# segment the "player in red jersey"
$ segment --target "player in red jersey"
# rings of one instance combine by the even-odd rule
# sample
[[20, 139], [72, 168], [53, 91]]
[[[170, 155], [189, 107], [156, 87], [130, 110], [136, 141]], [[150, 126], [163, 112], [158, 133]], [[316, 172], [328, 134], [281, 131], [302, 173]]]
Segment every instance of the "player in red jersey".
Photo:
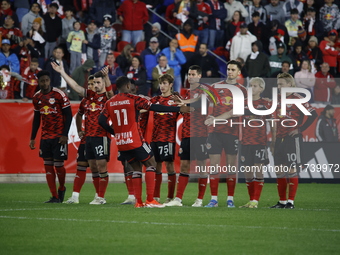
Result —
[[77, 84], [71, 77], [67, 75], [61, 63], [60, 66], [53, 62], [51, 62], [53, 69], [61, 74], [61, 75], [70, 86], [81, 96], [88, 99], [85, 109], [85, 121], [86, 143], [85, 147], [86, 159], [87, 159], [91, 169], [98, 169], [100, 178], [94, 178], [94, 186], [98, 188], [98, 194], [90, 204], [93, 204], [97, 205], [106, 203], [105, 194], [109, 180], [107, 169], [107, 162], [109, 162], [111, 137], [98, 123], [98, 117], [105, 103], [108, 99], [108, 96], [106, 90], [112, 95], [112, 87], [108, 77], [108, 68], [106, 67], [100, 72], [94, 73], [94, 88], [95, 92], [89, 89], [85, 89]]
[[[130, 91], [130, 80], [126, 77], [122, 76], [117, 79], [116, 84], [119, 93], [111, 98], [106, 104], [99, 118], [99, 122], [105, 130], [115, 135], [116, 143], [121, 158], [127, 160], [133, 168], [134, 170], [132, 178], [135, 198], [136, 198], [136, 202], [135, 207], [165, 207], [153, 199], [155, 184], [155, 169], [156, 163], [149, 145], [145, 142], [138, 122], [139, 120], [139, 111], [142, 109], [160, 112], [177, 112], [182, 111], [186, 112], [190, 109], [185, 106], [177, 107], [152, 104], [150, 101], [142, 97], [127, 93]], [[142, 175], [139, 162], [142, 162], [146, 167], [146, 171], [145, 178], [146, 182], [147, 198], [145, 204], [142, 201]], [[107, 123], [109, 118], [112, 122], [113, 129]]]
[[[35, 149], [35, 139], [42, 119], [42, 130], [39, 154], [43, 159], [46, 173], [46, 178], [52, 197], [45, 203], [59, 203], [63, 201], [66, 189], [65, 184], [66, 171], [64, 167], [64, 160], [67, 160], [67, 146], [68, 134], [72, 119], [72, 114], [70, 104], [70, 102], [65, 93], [58, 89], [50, 87], [50, 73], [44, 70], [39, 72], [37, 76], [40, 89], [33, 97], [34, 113], [31, 136], [29, 146], [32, 150]], [[59, 181], [58, 192], [57, 190], [55, 181], [56, 173]]]
[[[235, 207], [233, 198], [236, 184], [236, 176], [237, 158], [239, 129], [239, 125], [231, 125], [229, 121], [228, 124], [224, 125], [208, 126], [208, 134], [207, 147], [210, 160], [210, 164], [212, 167], [216, 167], [216, 170], [220, 167], [221, 154], [224, 149], [228, 166], [227, 181], [228, 192], [227, 205], [230, 209]], [[233, 85], [240, 89], [243, 93], [245, 98], [247, 98], [247, 92], [244, 86], [236, 82], [236, 80], [241, 71], [242, 66], [238, 61], [232, 60], [228, 62], [227, 69], [227, 80], [216, 83], [212, 85], [217, 91], [223, 103], [213, 106], [212, 113], [208, 118], [214, 118], [233, 109], [233, 96], [230, 89], [218, 88], [218, 85], [228, 84], [229, 85]], [[218, 171], [210, 172], [210, 181], [211, 199], [209, 203], [206, 207], [217, 207], [218, 203], [217, 196], [218, 196], [219, 176]], [[239, 121], [238, 116], [231, 119], [234, 123]]]
[[[298, 173], [297, 171], [301, 164], [301, 156], [302, 132], [310, 126], [317, 117], [317, 113], [311, 106], [309, 103], [302, 104], [312, 115], [309, 116], [304, 123], [304, 115], [296, 105], [287, 105], [287, 111], [285, 116], [281, 115], [281, 100], [278, 100], [278, 106], [275, 114], [275, 118], [281, 121], [274, 126], [274, 130], [271, 148], [274, 156], [274, 160], [276, 168], [278, 194], [280, 199], [277, 204], [270, 208], [280, 208], [293, 209], [295, 197], [298, 185]], [[290, 74], [282, 73], [277, 76], [277, 81], [278, 89], [289, 87], [296, 87], [294, 79]], [[291, 127], [283, 126], [281, 123], [286, 120], [290, 122], [295, 120], [298, 125], [294, 127], [289, 125]], [[294, 93], [287, 93], [287, 99], [302, 98], [300, 94]], [[288, 195], [288, 202], [287, 199], [287, 187], [289, 184]], [[289, 169], [288, 173], [283, 166]]]
[[[208, 157], [206, 147], [207, 133], [207, 129], [204, 123], [206, 116], [201, 114], [201, 104], [199, 99], [204, 92], [204, 87], [199, 82], [203, 73], [200, 66], [194, 65], [189, 67], [188, 74], [188, 80], [190, 84], [190, 91], [189, 89], [182, 103], [190, 103], [191, 108], [192, 106], [196, 110], [190, 113], [183, 114], [183, 120], [182, 139], [179, 154], [181, 161], [181, 166], [175, 199], [166, 204], [166, 206], [182, 206], [182, 198], [186, 187], [189, 180], [190, 164], [191, 161], [196, 160], [196, 164], [201, 170], [205, 165], [205, 161]], [[206, 188], [208, 175], [202, 171], [199, 171], [200, 175], [198, 183], [198, 197], [192, 207], [202, 207], [202, 201]]]

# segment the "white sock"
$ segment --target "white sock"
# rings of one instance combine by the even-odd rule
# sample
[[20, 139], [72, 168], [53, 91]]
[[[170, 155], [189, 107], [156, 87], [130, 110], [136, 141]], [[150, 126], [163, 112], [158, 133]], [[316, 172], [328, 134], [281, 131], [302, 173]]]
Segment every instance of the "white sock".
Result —
[[199, 198], [195, 199], [199, 202], [202, 202], [202, 199], [197, 199]]
[[216, 196], [211, 196], [211, 200], [216, 200], [217, 202], [218, 197]]
[[128, 199], [135, 199], [135, 196], [133, 195], [128, 195]]
[[228, 195], [227, 200], [229, 200], [233, 201], [233, 196], [229, 196]]
[[286, 204], [288, 202], [286, 201], [280, 201], [282, 200], [278, 201], [282, 204]]
[[294, 205], [294, 200], [288, 200], [288, 203], [290, 203]]
[[182, 199], [181, 199], [177, 197], [176, 196], [174, 200], [181, 202], [182, 202]]
[[78, 199], [79, 199], [79, 193], [77, 192], [72, 192], [72, 197]]

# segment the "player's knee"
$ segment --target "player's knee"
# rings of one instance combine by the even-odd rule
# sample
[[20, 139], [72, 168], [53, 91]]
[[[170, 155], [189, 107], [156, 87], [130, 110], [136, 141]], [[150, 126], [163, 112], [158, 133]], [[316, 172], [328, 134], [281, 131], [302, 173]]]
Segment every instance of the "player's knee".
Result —
[[57, 167], [63, 167], [64, 165], [64, 161], [54, 161], [54, 166]]

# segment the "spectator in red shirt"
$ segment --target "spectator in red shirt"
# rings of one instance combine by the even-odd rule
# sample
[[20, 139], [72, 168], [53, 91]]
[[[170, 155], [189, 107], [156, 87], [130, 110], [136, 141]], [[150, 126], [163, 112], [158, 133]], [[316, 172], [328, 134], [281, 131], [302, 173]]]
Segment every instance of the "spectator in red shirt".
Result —
[[9, 39], [11, 43], [11, 49], [14, 49], [19, 43], [20, 42], [23, 35], [20, 29], [14, 26], [15, 21], [14, 20], [12, 16], [9, 15], [8, 14], [4, 20], [4, 23], [2, 27], [0, 27], [0, 33], [2, 34], [2, 38], [5, 39]]
[[315, 103], [328, 104], [331, 102], [331, 95], [332, 89], [336, 87], [336, 83], [333, 76], [330, 72], [330, 68], [328, 63], [324, 62], [321, 66], [321, 71], [320, 71], [315, 74], [316, 80], [314, 88], [314, 99]]
[[340, 51], [338, 50], [340, 49], [337, 43], [338, 34], [336, 30], [333, 29], [328, 33], [328, 37], [325, 37], [325, 40], [321, 41], [320, 46], [319, 46], [323, 54], [323, 61], [329, 64], [330, 69], [329, 71], [334, 77], [336, 73], [337, 61], [337, 57]]
[[20, 87], [21, 87], [21, 95], [24, 101], [27, 101], [28, 99], [32, 99], [34, 94], [38, 91], [38, 80], [36, 76], [42, 69], [38, 67], [39, 63], [37, 58], [33, 58], [30, 63], [30, 64], [31, 65], [21, 72], [22, 80]]

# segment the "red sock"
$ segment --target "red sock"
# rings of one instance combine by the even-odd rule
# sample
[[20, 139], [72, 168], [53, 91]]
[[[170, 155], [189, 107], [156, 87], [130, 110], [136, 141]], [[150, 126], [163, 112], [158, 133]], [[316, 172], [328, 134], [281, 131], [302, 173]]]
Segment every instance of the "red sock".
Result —
[[134, 172], [132, 176], [132, 181], [133, 185], [134, 195], [136, 199], [136, 202], [141, 204], [142, 203], [142, 176], [141, 172]]
[[250, 198], [250, 201], [254, 199], [254, 181], [252, 180], [248, 182], [246, 180], [246, 185], [248, 190], [248, 194]]
[[153, 197], [157, 197], [160, 198], [160, 191], [162, 180], [162, 173], [156, 173], [155, 178], [155, 187]]
[[207, 177], [205, 178], [199, 178], [198, 183], [198, 188], [199, 192], [198, 193], [198, 197], [196, 198], [200, 199], [203, 199], [206, 189], [207, 183], [208, 178]]
[[125, 177], [125, 181], [129, 196], [130, 195], [134, 195], [133, 185], [132, 180], [132, 172], [130, 172], [126, 174]]
[[180, 173], [178, 180], [176, 196], [177, 197], [181, 199], [182, 199], [184, 192], [189, 180], [189, 175], [187, 174]]
[[99, 173], [92, 173], [92, 176], [93, 184], [95, 188], [96, 193], [98, 194], [99, 192], [99, 184], [100, 180]]
[[236, 184], [236, 176], [234, 173], [233, 175], [229, 175], [228, 174], [227, 179], [226, 183], [227, 181], [228, 196], [234, 196]]
[[215, 175], [210, 175], [210, 186], [211, 196], [216, 196], [218, 195], [219, 179], [219, 175], [217, 174], [213, 174]]
[[298, 176], [293, 176], [295, 177], [290, 177], [288, 178], [289, 182], [289, 193], [288, 198], [289, 200], [293, 200], [294, 201], [298, 186]]
[[107, 172], [103, 173], [100, 173], [99, 184], [98, 193], [98, 197], [100, 197], [104, 198], [108, 184], [109, 180], [109, 177]]
[[56, 176], [54, 169], [53, 162], [49, 162], [52, 164], [44, 164], [45, 169], [46, 173], [46, 177], [47, 183], [49, 187], [51, 193], [53, 197], [59, 198], [58, 197], [58, 192], [57, 194], [56, 184], [55, 180]]
[[88, 167], [78, 165], [77, 168], [76, 176], [75, 176], [73, 188], [73, 192], [77, 192], [80, 193], [82, 187], [86, 179], [86, 168]]
[[155, 167], [147, 167], [145, 176], [146, 188], [147, 197], [147, 201], [152, 201], [154, 196], [155, 186]]
[[64, 190], [65, 188], [66, 171], [65, 167], [64, 166], [64, 162], [62, 161], [57, 161], [55, 162], [54, 163], [55, 168], [57, 175], [57, 177], [59, 182], [59, 186], [58, 190]]
[[287, 180], [285, 176], [283, 177], [277, 178], [277, 184], [278, 192], [280, 200], [281, 201], [286, 201], [287, 199], [286, 193], [287, 185]]
[[174, 193], [176, 184], [176, 173], [172, 174], [168, 174], [168, 195], [167, 197], [172, 199], [174, 197]]
[[254, 200], [259, 201], [261, 194], [264, 183], [264, 180], [255, 179], [255, 181], [253, 181], [253, 196], [252, 200]]

